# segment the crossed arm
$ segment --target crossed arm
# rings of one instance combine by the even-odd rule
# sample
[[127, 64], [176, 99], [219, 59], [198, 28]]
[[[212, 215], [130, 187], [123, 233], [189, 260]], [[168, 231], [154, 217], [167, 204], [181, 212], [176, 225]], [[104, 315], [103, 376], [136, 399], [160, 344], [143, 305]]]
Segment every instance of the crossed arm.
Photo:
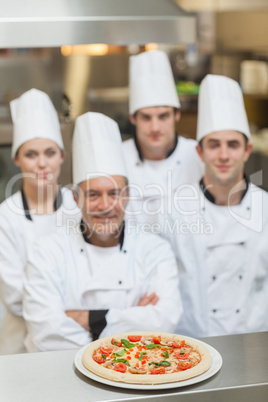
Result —
[[[73, 319], [74, 320], [85, 329], [89, 331], [90, 330], [89, 323], [89, 317], [90, 311], [86, 310], [69, 310], [65, 312], [68, 317]], [[149, 295], [145, 294], [140, 300], [138, 304], [138, 306], [156, 305], [159, 299], [155, 292]]]

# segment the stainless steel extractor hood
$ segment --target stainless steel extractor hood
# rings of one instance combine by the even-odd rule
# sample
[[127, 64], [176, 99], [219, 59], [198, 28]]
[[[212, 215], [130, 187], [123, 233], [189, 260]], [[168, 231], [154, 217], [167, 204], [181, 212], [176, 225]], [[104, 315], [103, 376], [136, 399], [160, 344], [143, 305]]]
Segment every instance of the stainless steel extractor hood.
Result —
[[97, 43], [104, 43], [116, 45], [143, 44], [153, 42], [159, 43], [184, 44], [195, 42], [196, 34], [196, 19], [194, 15], [185, 12], [172, 0], [42, 0], [1, 0], [0, 13], [0, 48], [55, 47], [66, 45]]

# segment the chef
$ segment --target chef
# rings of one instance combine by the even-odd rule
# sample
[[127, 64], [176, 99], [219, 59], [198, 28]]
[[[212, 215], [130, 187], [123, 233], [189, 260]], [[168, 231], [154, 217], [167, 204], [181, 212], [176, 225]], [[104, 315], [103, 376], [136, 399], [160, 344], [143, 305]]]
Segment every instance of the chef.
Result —
[[36, 243], [31, 254], [27, 265], [24, 296], [24, 317], [27, 322], [28, 333], [26, 344], [28, 351], [39, 351], [77, 348], [85, 345], [95, 339], [124, 331], [155, 330], [173, 332], [179, 320], [182, 311], [179, 291], [178, 276], [175, 257], [168, 242], [151, 234], [142, 234], [137, 231], [131, 231], [124, 222], [124, 213], [128, 200], [127, 174], [124, 163], [120, 134], [117, 123], [105, 115], [90, 112], [78, 117], [75, 124], [73, 143], [73, 174], [74, 182], [77, 186], [74, 197], [82, 212], [82, 221], [68, 233], [56, 234]]
[[[191, 183], [200, 179], [203, 173], [203, 165], [196, 151], [196, 141], [177, 135], [175, 126], [181, 118], [180, 104], [170, 64], [165, 52], [158, 50], [152, 50], [130, 57], [129, 78], [129, 105], [130, 121], [135, 127], [136, 131], [134, 139], [129, 139], [123, 143], [124, 153], [130, 185], [130, 200], [127, 217], [142, 222], [153, 224], [158, 213], [162, 213], [165, 209], [165, 199], [172, 196], [174, 189], [183, 184]], [[155, 204], [147, 203], [150, 198], [155, 198]]]
[[179, 268], [182, 299], [184, 303], [184, 314], [176, 332], [198, 337], [223, 335], [268, 330], [268, 276], [267, 253], [267, 236], [264, 231], [268, 225], [268, 203], [267, 192], [251, 183], [244, 173], [244, 166], [250, 155], [252, 147], [250, 133], [241, 90], [237, 82], [224, 76], [207, 75], [201, 83], [198, 104], [197, 151], [205, 166], [205, 173], [202, 180], [178, 198], [174, 197], [173, 214], [162, 222], [165, 235], [171, 242], [176, 253]]
[[[59, 228], [75, 221], [80, 220], [81, 214], [73, 199], [71, 190], [65, 188], [59, 189], [58, 179], [63, 161], [63, 145], [58, 117], [55, 109], [47, 94], [36, 89], [31, 89], [18, 98], [12, 101], [10, 105], [14, 130], [12, 149], [12, 158], [14, 162], [21, 170], [21, 174], [12, 179], [13, 184], [17, 184], [18, 180], [22, 179], [22, 188], [13, 195], [11, 195], [0, 205], [0, 292], [1, 300], [6, 308], [6, 314], [3, 321], [0, 343], [0, 354], [7, 354], [25, 352], [24, 341], [26, 334], [26, 329], [22, 314], [23, 275], [28, 254], [32, 247], [34, 240], [46, 234], [53, 233]], [[6, 192], [10, 191], [8, 186]]]

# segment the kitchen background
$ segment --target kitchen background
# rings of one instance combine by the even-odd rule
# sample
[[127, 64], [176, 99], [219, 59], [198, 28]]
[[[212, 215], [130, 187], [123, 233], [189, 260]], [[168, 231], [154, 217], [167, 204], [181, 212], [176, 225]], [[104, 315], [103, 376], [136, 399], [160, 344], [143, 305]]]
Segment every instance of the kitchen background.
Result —
[[[62, 184], [71, 183], [71, 140], [74, 118], [88, 110], [102, 112], [115, 119], [119, 124], [124, 139], [132, 135], [133, 129], [128, 118], [128, 63], [130, 55], [152, 48], [158, 48], [166, 51], [170, 59], [182, 107], [182, 116], [177, 128], [179, 133], [188, 137], [195, 138], [197, 111], [197, 99], [199, 83], [207, 73], [223, 74], [239, 81], [243, 89], [245, 103], [253, 135], [254, 151], [247, 166], [247, 173], [251, 174], [261, 170], [267, 171], [268, 139], [268, 0], [238, 0], [212, 1], [176, 0], [177, 4], [187, 11], [195, 13], [197, 22], [196, 40], [189, 44], [134, 43], [126, 46], [95, 44], [56, 47], [0, 48], [0, 200], [4, 200], [6, 184], [18, 171], [10, 161], [10, 145], [12, 137], [12, 127], [9, 106], [9, 101], [33, 87], [43, 90], [50, 95], [59, 113], [66, 147], [66, 158], [61, 179]], [[257, 183], [268, 190], [268, 175], [264, 174], [261, 181]]]

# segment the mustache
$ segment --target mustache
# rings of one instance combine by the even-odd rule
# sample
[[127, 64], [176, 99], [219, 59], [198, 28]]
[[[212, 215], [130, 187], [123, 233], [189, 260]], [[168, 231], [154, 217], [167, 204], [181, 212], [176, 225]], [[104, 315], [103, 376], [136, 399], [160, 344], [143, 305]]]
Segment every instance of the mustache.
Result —
[[[90, 241], [91, 236], [95, 233], [103, 234], [103, 228], [97, 224], [95, 224], [91, 226], [88, 225], [82, 220], [80, 224], [80, 229], [83, 236], [85, 238]], [[111, 222], [110, 229], [113, 229], [113, 232], [115, 236], [115, 238], [120, 238], [124, 235], [125, 225], [124, 220], [120, 226]]]

